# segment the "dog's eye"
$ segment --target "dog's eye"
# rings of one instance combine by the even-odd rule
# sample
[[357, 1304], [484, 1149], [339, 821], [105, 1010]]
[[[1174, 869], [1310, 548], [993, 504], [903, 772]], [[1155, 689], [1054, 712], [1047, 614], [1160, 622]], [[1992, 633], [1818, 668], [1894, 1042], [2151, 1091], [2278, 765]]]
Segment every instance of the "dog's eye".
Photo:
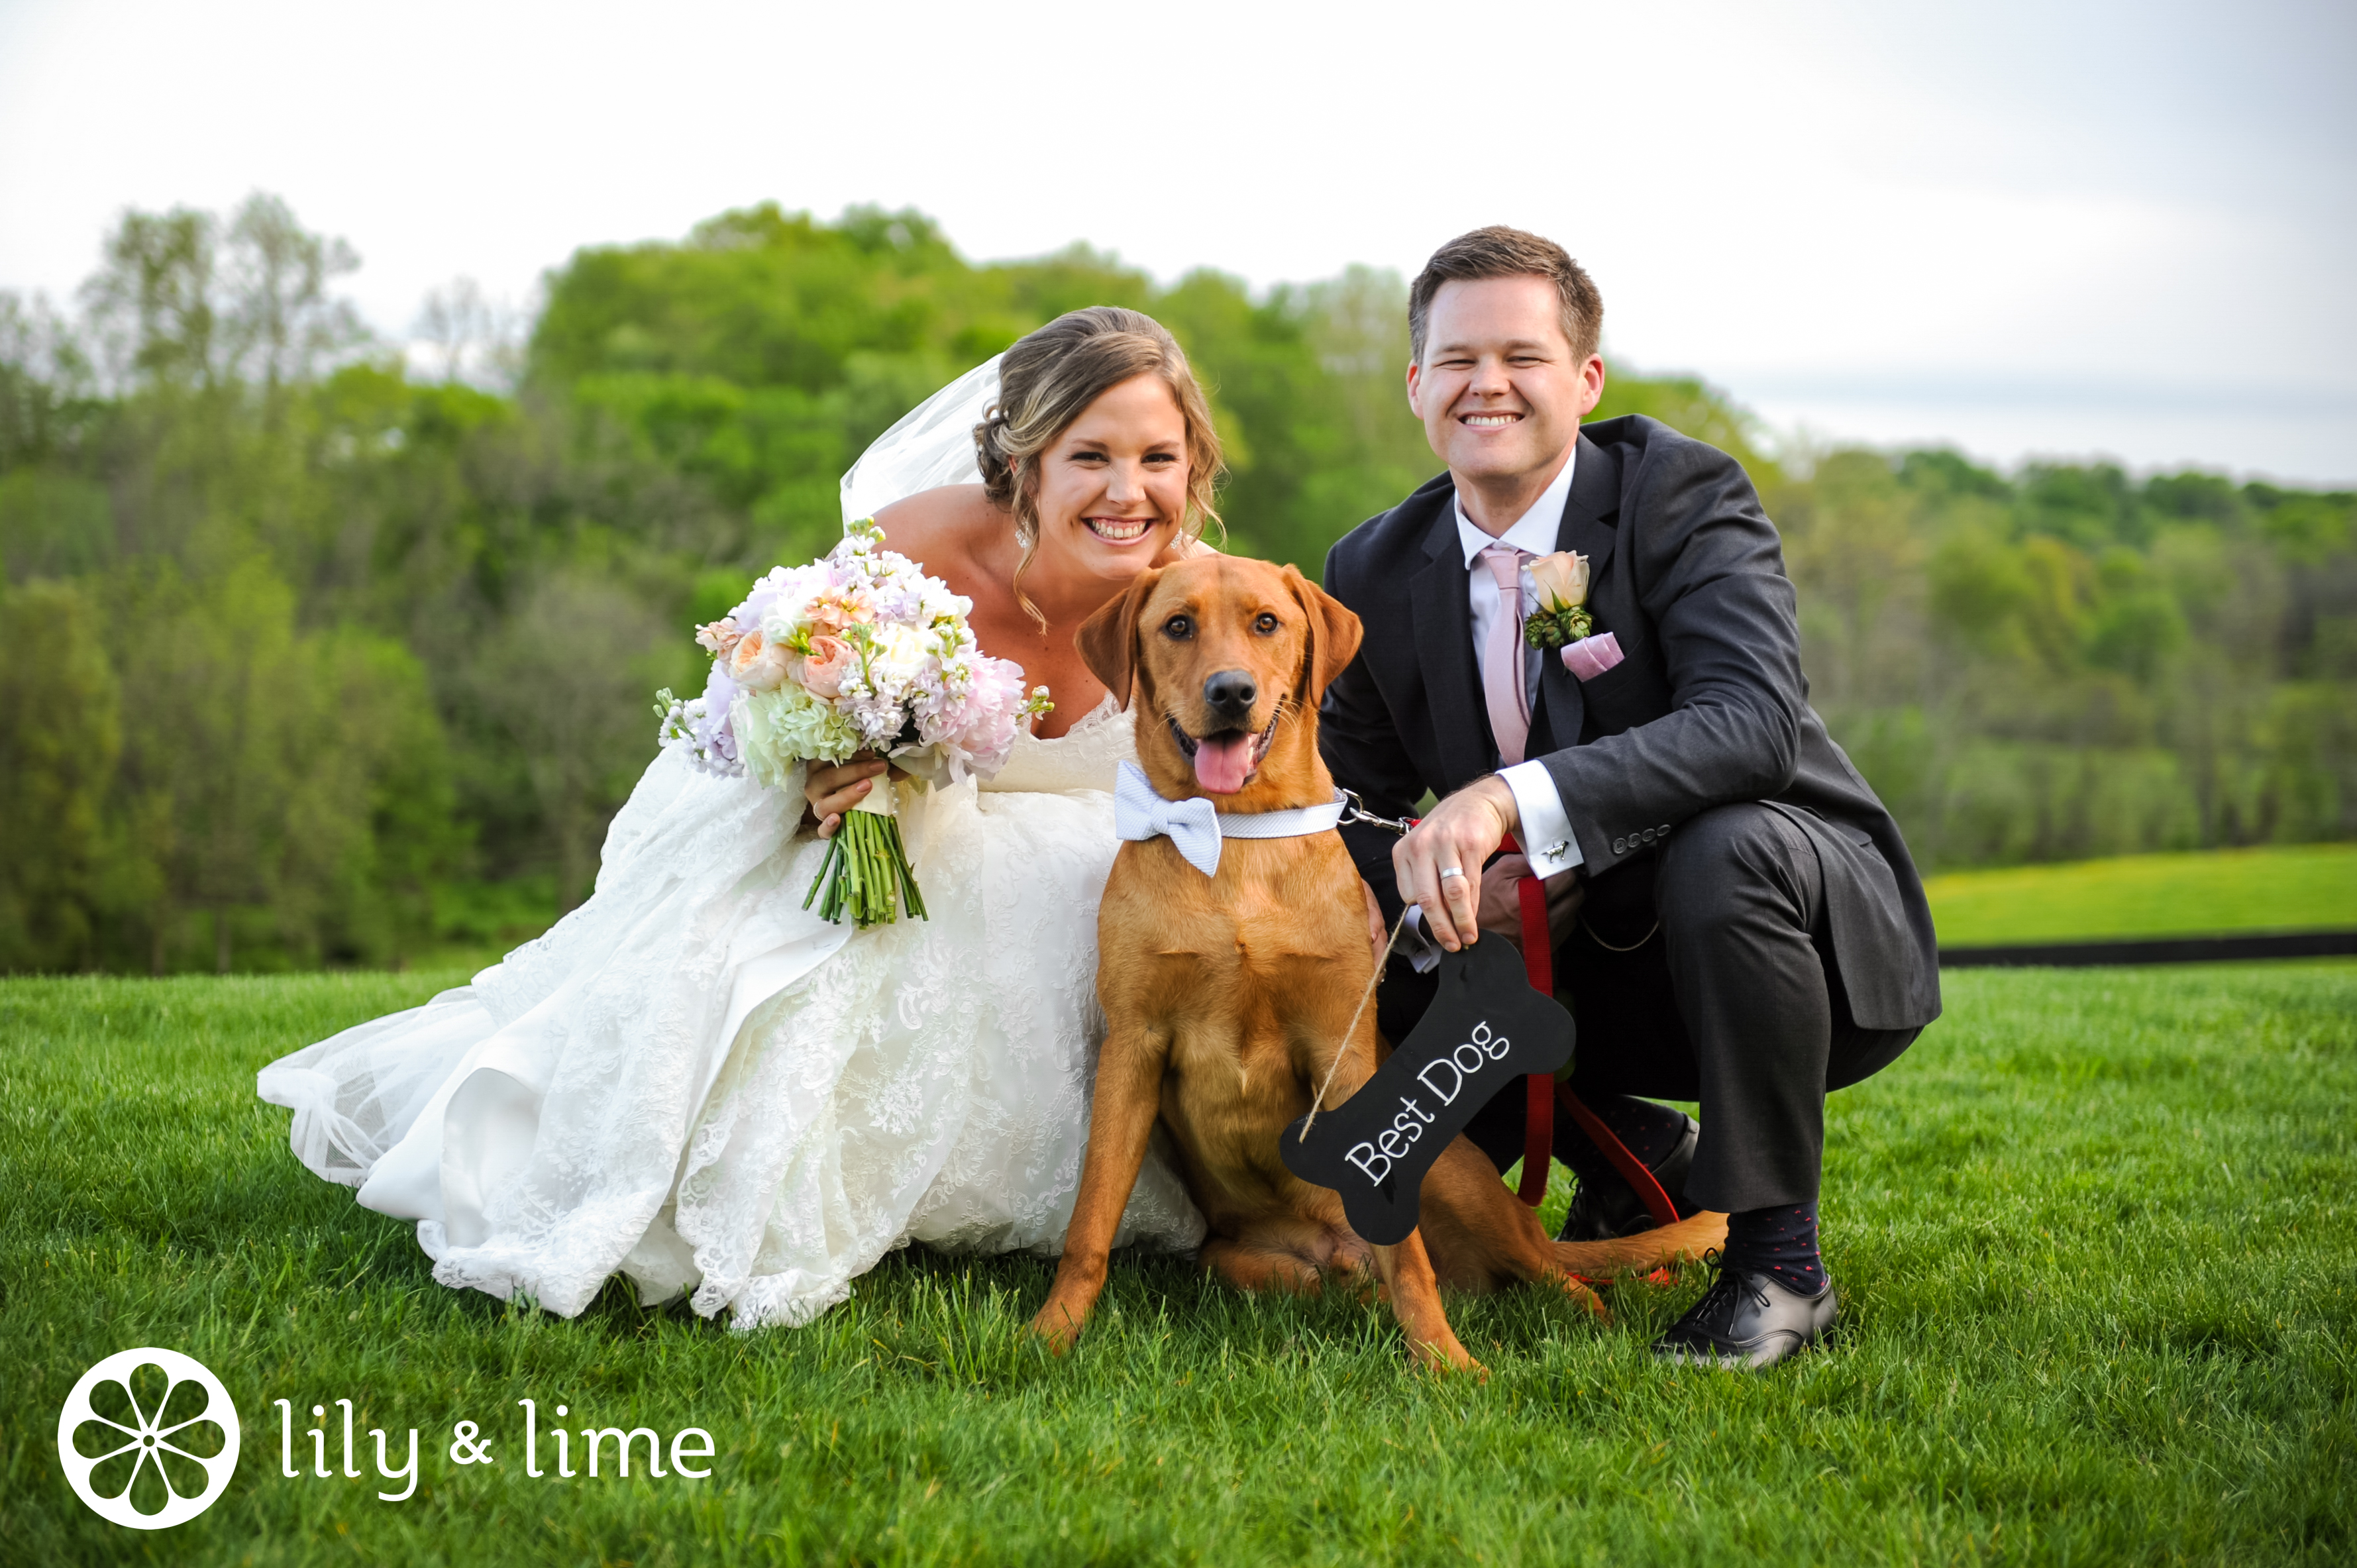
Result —
[[1194, 628], [1190, 617], [1178, 615], [1170, 618], [1164, 625], [1165, 635], [1176, 640], [1183, 640], [1191, 637]]
[[1263, 635], [1274, 634], [1278, 628], [1280, 624], [1278, 618], [1272, 613], [1263, 612], [1255, 618], [1254, 625], [1256, 631]]

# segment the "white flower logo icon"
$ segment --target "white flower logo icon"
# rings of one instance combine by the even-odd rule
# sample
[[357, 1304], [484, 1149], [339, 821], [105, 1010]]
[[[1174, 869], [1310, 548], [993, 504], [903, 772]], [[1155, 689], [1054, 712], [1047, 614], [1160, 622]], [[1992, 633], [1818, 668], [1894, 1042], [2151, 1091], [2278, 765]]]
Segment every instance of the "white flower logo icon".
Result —
[[[70, 1392], [59, 1417], [58, 1445], [61, 1466], [73, 1490], [91, 1510], [116, 1525], [143, 1530], [167, 1529], [198, 1516], [220, 1497], [234, 1470], [240, 1445], [240, 1423], [232, 1400], [209, 1369], [188, 1356], [169, 1349], [147, 1348], [119, 1351], [89, 1369]], [[152, 1505], [143, 1510], [135, 1497]]]

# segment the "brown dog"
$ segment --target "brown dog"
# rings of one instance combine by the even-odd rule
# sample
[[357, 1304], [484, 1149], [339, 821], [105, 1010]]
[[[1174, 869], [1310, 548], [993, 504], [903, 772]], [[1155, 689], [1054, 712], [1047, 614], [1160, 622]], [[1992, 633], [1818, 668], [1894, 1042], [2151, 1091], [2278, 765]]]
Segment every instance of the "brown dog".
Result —
[[[1446, 1319], [1438, 1285], [1486, 1292], [1512, 1282], [1545, 1282], [1603, 1316], [1602, 1305], [1571, 1273], [1600, 1274], [1696, 1254], [1724, 1238], [1724, 1215], [1703, 1215], [1620, 1241], [1554, 1243], [1475, 1144], [1456, 1138], [1424, 1180], [1419, 1230], [1394, 1247], [1372, 1247], [1350, 1230], [1338, 1193], [1297, 1180], [1279, 1161], [1278, 1136], [1306, 1111], [1339, 1048], [1329, 1106], [1350, 1097], [1379, 1065], [1372, 1007], [1342, 1040], [1372, 968], [1358, 873], [1337, 833], [1223, 843], [1215, 877], [1202, 875], [1163, 837], [1122, 845], [1101, 908], [1098, 995], [1108, 1022], [1079, 1195], [1054, 1287], [1031, 1326], [1060, 1353], [1077, 1338], [1105, 1282], [1110, 1247], [1158, 1114], [1173, 1133], [1191, 1195], [1210, 1224], [1200, 1260], [1243, 1289], [1317, 1289], [1325, 1272], [1380, 1274], [1419, 1365], [1474, 1366]], [[1157, 790], [1171, 800], [1209, 793], [1223, 812], [1252, 813], [1330, 802], [1335, 789], [1316, 746], [1318, 702], [1361, 642], [1358, 618], [1291, 567], [1215, 555], [1146, 573], [1083, 625], [1077, 641], [1089, 668], [1134, 709], [1141, 765]]]

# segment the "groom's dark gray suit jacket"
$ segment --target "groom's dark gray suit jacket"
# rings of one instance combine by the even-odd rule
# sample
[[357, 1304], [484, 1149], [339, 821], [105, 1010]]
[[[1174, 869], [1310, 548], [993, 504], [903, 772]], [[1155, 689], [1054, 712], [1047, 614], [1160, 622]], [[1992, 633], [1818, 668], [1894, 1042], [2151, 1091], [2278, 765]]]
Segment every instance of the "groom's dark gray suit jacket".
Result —
[[[1917, 1028], [1940, 1013], [1935, 937], [1922, 886], [1896, 823], [1811, 708], [1801, 664], [1794, 588], [1783, 570], [1779, 537], [1740, 467], [1725, 454], [1641, 415], [1585, 425], [1555, 547], [1588, 557], [1595, 627], [1616, 635], [1623, 661], [1585, 683], [1547, 655], [1527, 749], [1555, 780], [1592, 879], [1631, 864], [1698, 812], [1749, 800], [1776, 808], [1803, 830], [1819, 851], [1834, 952], [1855, 1023], [1868, 1029]], [[1338, 542], [1327, 559], [1323, 585], [1361, 618], [1365, 634], [1359, 656], [1328, 691], [1321, 714], [1320, 746], [1334, 776], [1382, 816], [1406, 816], [1426, 790], [1444, 796], [1498, 767], [1471, 636], [1465, 566], [1446, 472]], [[1342, 830], [1353, 857], [1392, 918], [1400, 911], [1387, 831], [1356, 823]]]

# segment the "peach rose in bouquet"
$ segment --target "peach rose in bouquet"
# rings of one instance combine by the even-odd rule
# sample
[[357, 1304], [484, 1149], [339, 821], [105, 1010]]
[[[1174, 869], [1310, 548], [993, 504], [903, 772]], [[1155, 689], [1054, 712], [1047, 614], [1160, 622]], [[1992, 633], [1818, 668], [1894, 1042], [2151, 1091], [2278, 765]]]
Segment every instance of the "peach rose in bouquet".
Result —
[[775, 692], [791, 676], [791, 656], [785, 647], [769, 640], [759, 628], [743, 633], [725, 657], [729, 677], [739, 688], [753, 692]]
[[810, 652], [802, 661], [800, 675], [801, 683], [814, 694], [831, 699], [840, 696], [845, 677], [857, 662], [858, 654], [850, 643], [835, 636], [822, 633], [812, 636]]

